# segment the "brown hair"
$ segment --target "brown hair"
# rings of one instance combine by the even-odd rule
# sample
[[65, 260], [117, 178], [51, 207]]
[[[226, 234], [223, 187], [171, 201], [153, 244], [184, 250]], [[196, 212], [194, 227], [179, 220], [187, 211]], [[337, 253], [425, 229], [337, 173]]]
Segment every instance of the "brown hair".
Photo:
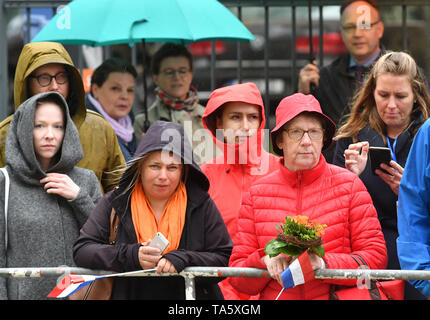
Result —
[[[142, 167], [144, 163], [151, 154], [157, 151], [162, 151], [160, 150], [156, 150], [147, 153], [139, 157], [133, 159], [127, 164], [127, 168], [126, 169], [128, 173], [127, 175], [131, 175], [132, 176], [130, 181], [128, 185], [125, 189], [122, 194], [126, 194], [129, 190], [133, 189], [136, 183], [140, 178], [141, 177]], [[189, 169], [189, 165], [185, 164], [183, 164], [182, 174], [181, 179], [185, 184], [186, 182], [188, 177]], [[181, 163], [183, 163], [183, 160], [181, 158]]]
[[51, 103], [57, 105], [61, 110], [63, 115], [63, 119], [64, 129], [66, 126], [66, 111], [65, 107], [64, 102], [57, 94], [52, 93], [41, 98], [36, 101], [36, 109], [40, 106], [47, 103]]
[[[379, 133], [385, 142], [386, 138], [386, 126], [378, 114], [374, 97], [377, 77], [382, 74], [387, 73], [397, 76], [406, 76], [409, 78], [413, 93], [416, 100], [411, 115], [411, 119], [417, 119], [422, 115], [421, 124], [429, 117], [430, 111], [430, 98], [423, 75], [413, 58], [408, 54], [404, 52], [387, 52], [376, 61], [371, 70], [366, 81], [360, 91], [358, 91], [354, 97], [351, 109], [351, 113], [347, 116], [347, 119], [339, 129], [335, 140], [347, 137], [351, 137], [354, 143], [358, 141], [358, 134], [361, 129], [368, 125]], [[414, 136], [419, 127], [417, 126], [412, 133]]]

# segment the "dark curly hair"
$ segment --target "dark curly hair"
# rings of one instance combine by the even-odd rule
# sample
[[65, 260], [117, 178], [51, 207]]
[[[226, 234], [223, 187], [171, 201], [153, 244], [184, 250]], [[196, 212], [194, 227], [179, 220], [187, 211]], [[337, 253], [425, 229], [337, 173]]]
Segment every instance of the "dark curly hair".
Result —
[[169, 57], [184, 57], [188, 59], [191, 72], [193, 69], [193, 62], [192, 64], [193, 57], [189, 51], [184, 45], [171, 43], [166, 43], [159, 48], [152, 58], [151, 67], [152, 74], [159, 75], [160, 71], [161, 62], [165, 59]]
[[132, 75], [136, 80], [137, 76], [136, 68], [129, 63], [125, 61], [118, 58], [110, 58], [106, 60], [100, 65], [96, 68], [92, 76], [91, 81], [91, 87], [93, 84], [97, 84], [97, 86], [101, 87], [108, 77], [110, 73], [117, 72], [124, 73], [128, 73]]

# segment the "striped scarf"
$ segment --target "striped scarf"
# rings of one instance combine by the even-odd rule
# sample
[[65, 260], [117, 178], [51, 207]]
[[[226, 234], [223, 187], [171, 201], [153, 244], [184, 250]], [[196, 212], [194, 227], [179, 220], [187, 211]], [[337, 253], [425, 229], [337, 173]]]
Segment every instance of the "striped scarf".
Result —
[[180, 100], [169, 96], [158, 87], [155, 90], [157, 94], [158, 99], [160, 99], [162, 103], [171, 108], [175, 110], [180, 110], [193, 111], [193, 110], [192, 106], [199, 101], [196, 88], [194, 86], [190, 86], [190, 89], [185, 100]]

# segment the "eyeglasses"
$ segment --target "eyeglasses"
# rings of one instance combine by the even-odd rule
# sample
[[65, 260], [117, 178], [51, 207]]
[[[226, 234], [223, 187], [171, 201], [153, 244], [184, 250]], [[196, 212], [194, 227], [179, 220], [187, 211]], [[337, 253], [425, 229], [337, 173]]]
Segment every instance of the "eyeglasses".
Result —
[[29, 76], [32, 78], [36, 78], [38, 82], [42, 87], [46, 87], [50, 85], [52, 81], [53, 77], [57, 83], [58, 84], [65, 84], [68, 80], [68, 76], [67, 72], [60, 72], [52, 76], [48, 74], [43, 74], [36, 76]]
[[287, 132], [288, 135], [290, 139], [294, 140], [296, 142], [300, 141], [303, 137], [305, 133], [307, 133], [310, 139], [316, 141], [322, 139], [324, 133], [324, 129], [315, 128], [313, 129], [305, 130], [299, 129], [295, 129], [283, 130], [283, 131]]
[[162, 71], [163, 75], [167, 76], [165, 77], [173, 78], [177, 76], [180, 77], [184, 77], [188, 75], [190, 71], [190, 70], [186, 68], [182, 68], [177, 70], [173, 69], [167, 69]]
[[370, 24], [364, 23], [363, 25], [362, 23], [352, 24], [342, 26], [342, 30], [346, 33], [348, 34], [355, 32], [355, 31], [357, 28], [365, 32], [370, 31], [373, 27], [375, 25], [381, 21], [379, 20], [378, 20]]

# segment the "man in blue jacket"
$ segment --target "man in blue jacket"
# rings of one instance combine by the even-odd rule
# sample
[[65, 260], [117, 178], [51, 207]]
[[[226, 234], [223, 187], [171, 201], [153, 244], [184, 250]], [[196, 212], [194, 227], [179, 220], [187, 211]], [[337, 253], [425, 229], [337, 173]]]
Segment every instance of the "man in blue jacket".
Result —
[[[399, 261], [402, 269], [415, 270], [430, 270], [430, 214], [429, 214], [430, 202], [430, 120], [427, 120], [421, 127], [416, 135], [409, 154], [401, 181], [399, 190], [398, 207], [398, 226], [399, 236], [397, 239], [397, 246]], [[430, 280], [410, 280], [409, 282], [417, 288], [422, 294], [428, 298], [430, 297]]]

